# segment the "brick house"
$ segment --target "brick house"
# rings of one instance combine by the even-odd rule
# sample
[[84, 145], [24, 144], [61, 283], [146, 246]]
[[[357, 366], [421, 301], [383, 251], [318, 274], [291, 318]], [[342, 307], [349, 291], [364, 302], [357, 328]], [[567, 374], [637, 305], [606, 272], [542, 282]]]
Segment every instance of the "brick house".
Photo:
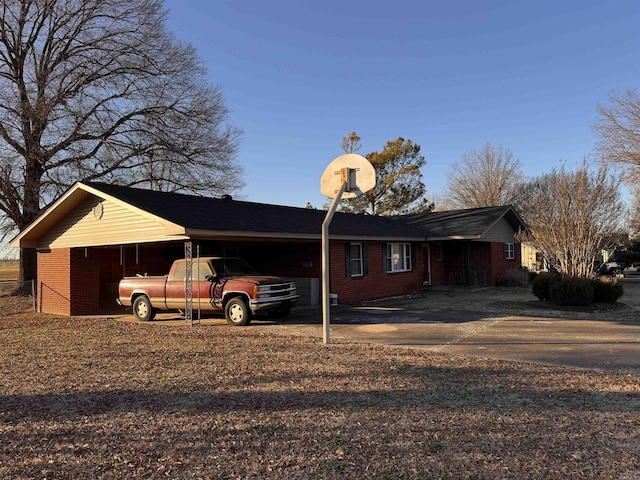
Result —
[[[239, 201], [228, 198], [212, 198], [139, 189], [99, 183], [77, 183], [51, 205], [10, 244], [15, 247], [36, 248], [38, 253], [37, 305], [40, 312], [74, 315], [120, 310], [115, 303], [118, 282], [124, 275], [164, 275], [174, 259], [184, 257], [184, 242], [192, 242], [194, 255], [223, 255], [244, 257], [263, 273], [294, 277], [298, 283], [302, 304], [319, 304], [321, 268], [321, 227], [326, 211]], [[513, 234], [523, 225], [511, 207], [496, 207], [492, 210], [478, 209], [463, 217], [447, 212], [395, 218], [356, 214], [336, 213], [330, 227], [330, 291], [338, 295], [340, 303], [355, 303], [370, 299], [406, 294], [418, 290], [425, 284], [444, 285], [461, 280], [464, 284], [480, 271], [484, 271], [483, 283], [494, 284], [501, 274], [519, 265], [519, 246], [515, 248]], [[473, 234], [464, 226], [479, 225]], [[462, 235], [452, 234], [458, 227]]]
[[512, 206], [497, 206], [480, 208], [448, 211], [406, 216], [401, 218], [408, 224], [418, 226], [424, 231], [427, 240], [423, 248], [425, 282], [432, 285], [457, 285], [472, 286], [495, 285], [507, 272], [521, 268], [521, 247], [513, 235], [526, 226]]

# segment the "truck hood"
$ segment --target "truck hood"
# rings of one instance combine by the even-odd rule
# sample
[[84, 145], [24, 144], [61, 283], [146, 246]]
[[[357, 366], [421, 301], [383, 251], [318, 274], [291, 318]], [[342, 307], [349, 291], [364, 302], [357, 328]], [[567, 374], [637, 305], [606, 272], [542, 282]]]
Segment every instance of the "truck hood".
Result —
[[228, 277], [229, 280], [244, 281], [256, 284], [264, 285], [273, 284], [278, 284], [292, 282], [293, 280], [285, 278], [275, 276], [257, 275], [252, 276], [240, 276]]

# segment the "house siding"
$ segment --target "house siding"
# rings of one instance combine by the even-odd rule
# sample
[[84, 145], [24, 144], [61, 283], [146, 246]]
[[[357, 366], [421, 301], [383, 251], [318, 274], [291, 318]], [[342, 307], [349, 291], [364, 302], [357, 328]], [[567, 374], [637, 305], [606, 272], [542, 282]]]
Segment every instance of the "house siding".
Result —
[[140, 242], [142, 238], [146, 242], [157, 240], [166, 240], [165, 226], [161, 221], [157, 221], [110, 201], [100, 199], [92, 196], [75, 208], [54, 227], [43, 235], [38, 242], [38, 248], [45, 249], [76, 247], [91, 245], [114, 245]]
[[515, 242], [514, 230], [510, 223], [502, 216], [483, 236], [482, 241], [484, 242], [511, 243]]

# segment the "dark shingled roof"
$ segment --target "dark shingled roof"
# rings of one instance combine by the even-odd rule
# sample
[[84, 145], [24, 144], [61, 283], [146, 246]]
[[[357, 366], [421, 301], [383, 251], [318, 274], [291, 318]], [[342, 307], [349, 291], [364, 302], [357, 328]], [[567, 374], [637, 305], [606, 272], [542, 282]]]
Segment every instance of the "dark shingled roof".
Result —
[[511, 206], [489, 207], [418, 214], [399, 217], [409, 224], [421, 227], [426, 236], [430, 238], [461, 237], [482, 237], [500, 218], [504, 217], [516, 231], [526, 225]]
[[[86, 185], [140, 209], [190, 230], [227, 231], [254, 233], [267, 233], [297, 235], [320, 235], [326, 211], [311, 209], [249, 202], [220, 198], [215, 198], [148, 190], [87, 181]], [[336, 212], [330, 226], [330, 235], [358, 237], [407, 238], [424, 240], [424, 230], [400, 220], [387, 217], [342, 213]]]

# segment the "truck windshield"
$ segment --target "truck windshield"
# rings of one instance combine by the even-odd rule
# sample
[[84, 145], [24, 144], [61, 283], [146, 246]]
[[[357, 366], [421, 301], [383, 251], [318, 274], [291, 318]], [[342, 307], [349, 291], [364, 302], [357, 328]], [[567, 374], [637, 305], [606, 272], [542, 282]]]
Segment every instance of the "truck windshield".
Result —
[[212, 260], [213, 267], [217, 275], [226, 277], [241, 276], [258, 275], [258, 272], [247, 262], [241, 258], [221, 258]]

